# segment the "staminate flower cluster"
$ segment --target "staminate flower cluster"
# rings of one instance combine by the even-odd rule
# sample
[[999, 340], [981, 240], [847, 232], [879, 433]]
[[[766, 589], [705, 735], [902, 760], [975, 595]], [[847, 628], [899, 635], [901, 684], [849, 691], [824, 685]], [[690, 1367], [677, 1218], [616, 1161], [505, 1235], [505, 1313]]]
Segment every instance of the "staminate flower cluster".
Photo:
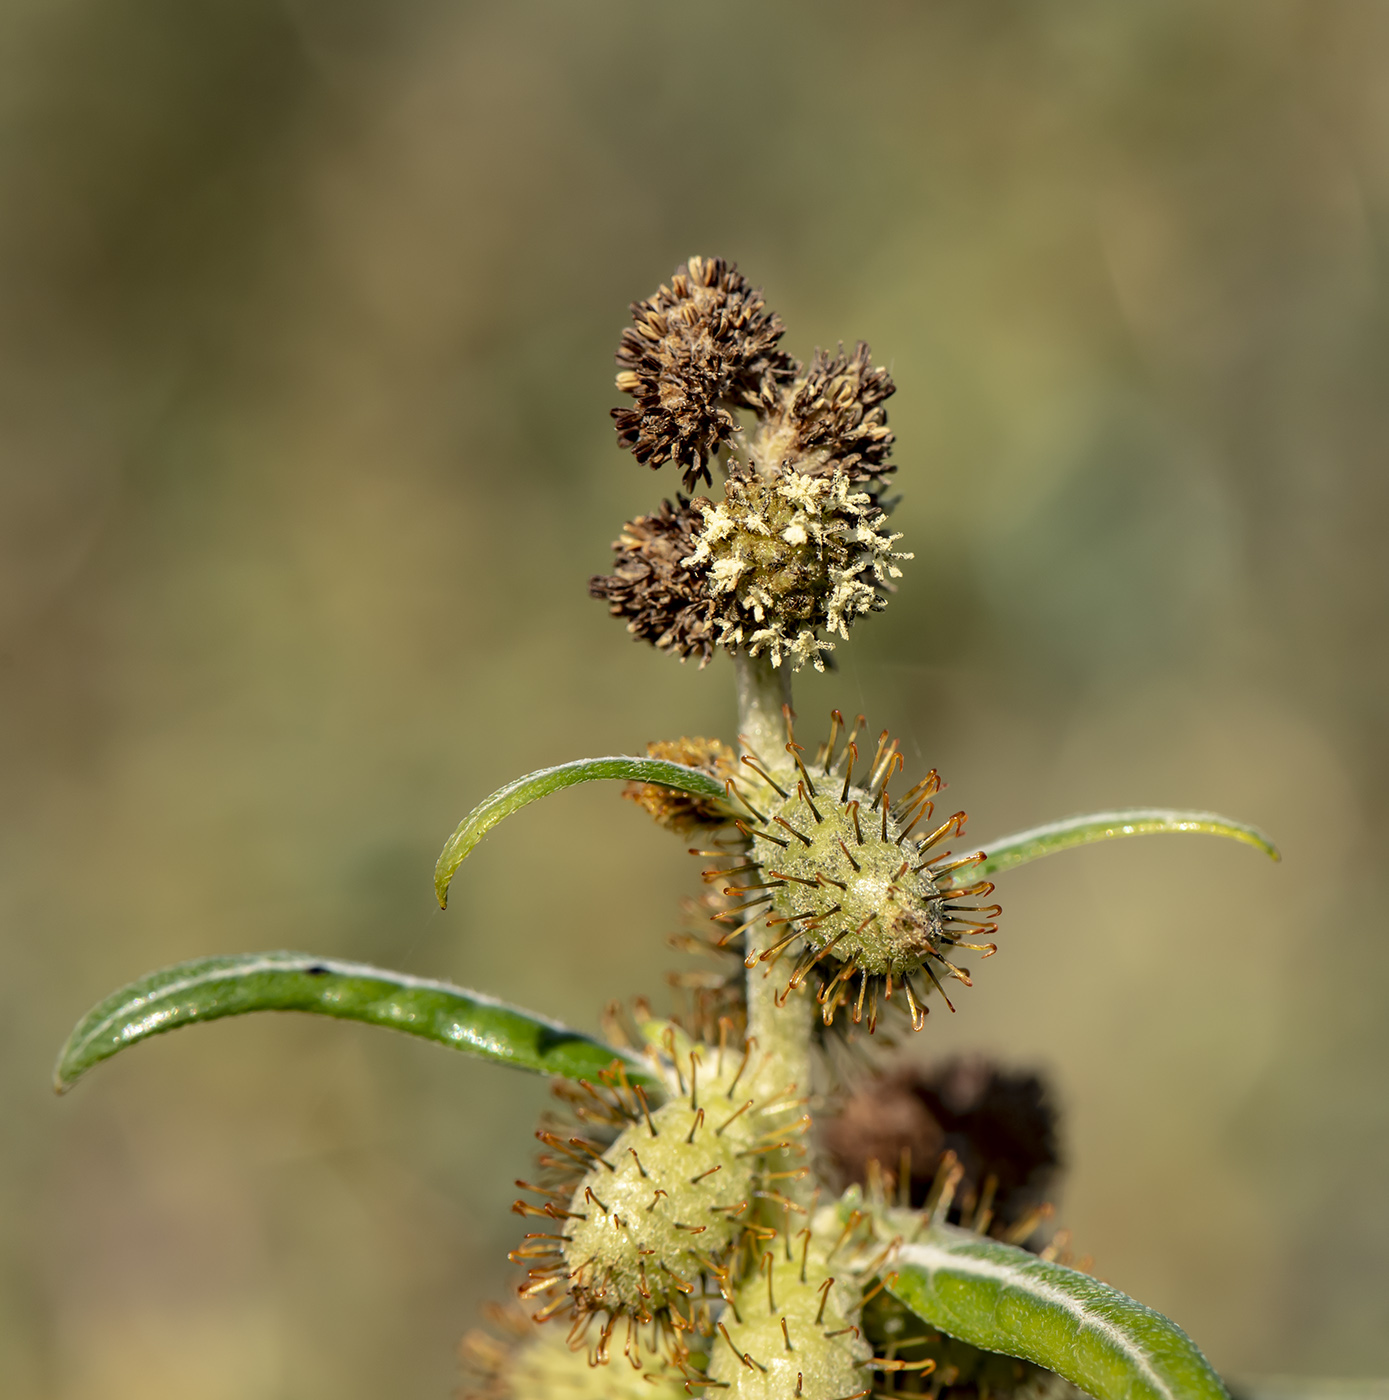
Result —
[[708, 590], [716, 599], [721, 644], [757, 655], [765, 650], [777, 667], [789, 656], [797, 670], [808, 661], [823, 671], [822, 654], [834, 648], [819, 635], [822, 630], [848, 638], [848, 625], [857, 617], [886, 607], [883, 587], [902, 574], [893, 561], [912, 558], [891, 548], [901, 536], [878, 531], [884, 513], [865, 492], [852, 492], [848, 477], [839, 469], [827, 478], [786, 470], [770, 477], [732, 475], [722, 502], [697, 501], [705, 523], [684, 566], [706, 568]]
[[[649, 467], [677, 462], [687, 489], [712, 478], [711, 461], [724, 471], [723, 499], [680, 497], [629, 523], [613, 546], [617, 559], [613, 574], [592, 578], [589, 589], [640, 639], [704, 666], [717, 646], [800, 668], [808, 662], [823, 670], [824, 656], [857, 618], [885, 607], [898, 560], [913, 557], [890, 548], [900, 536], [884, 533], [882, 490], [895, 465], [888, 458], [893, 441], [883, 405], [896, 386], [861, 341], [852, 353], [817, 350], [806, 368], [778, 348], [784, 327], [736, 269], [720, 259], [694, 258], [677, 270], [669, 285], [632, 307], [634, 322], [621, 336], [617, 388], [633, 396], [634, 406], [614, 410], [619, 443]], [[738, 422], [739, 411], [752, 414], [750, 430]]]

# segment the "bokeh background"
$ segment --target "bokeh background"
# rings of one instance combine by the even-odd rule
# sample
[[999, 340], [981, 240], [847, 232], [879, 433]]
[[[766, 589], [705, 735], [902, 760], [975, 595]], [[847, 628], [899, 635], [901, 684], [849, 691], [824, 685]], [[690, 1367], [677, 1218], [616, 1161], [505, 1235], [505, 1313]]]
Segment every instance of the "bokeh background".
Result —
[[1177, 1318], [1232, 1373], [1389, 1373], [1389, 940], [1386, 936], [1389, 445], [1389, 10], [1374, 0], [803, 4], [364, 0], [15, 0], [0, 10], [0, 996], [0, 1392], [17, 1400], [344, 1400], [451, 1393], [458, 1337], [506, 1286], [513, 1176], [525, 1171], [544, 1085], [407, 1039], [308, 1018], [257, 1017], [172, 1036], [115, 1061], [61, 1102], [47, 1088], [53, 1053], [88, 1004], [151, 966], [205, 953], [296, 946], [452, 978], [593, 1027], [607, 998], [661, 990], [678, 895], [694, 887], [694, 863], [610, 787], [577, 789], [499, 829], [462, 871], [447, 915], [432, 906], [431, 863], [452, 825], [482, 793], [540, 764], [733, 726], [728, 662], [700, 671], [635, 645], [584, 591], [621, 523], [673, 489], [613, 446], [611, 358], [627, 307], [696, 250], [736, 258], [785, 318], [792, 351], [864, 337], [891, 369], [909, 573], [896, 600], [797, 693], [806, 722], [837, 704], [900, 730], [912, 765], [941, 767], [981, 838], [1076, 810], [1151, 803], [1216, 808], [1266, 826], [1286, 851], [1281, 868], [1231, 844], [1174, 837], [1091, 849], [1008, 877], [1003, 944], [953, 1018], [934, 1014], [913, 1055], [986, 1051], [1053, 1076], [1071, 1164], [1060, 1213], [1103, 1276]]

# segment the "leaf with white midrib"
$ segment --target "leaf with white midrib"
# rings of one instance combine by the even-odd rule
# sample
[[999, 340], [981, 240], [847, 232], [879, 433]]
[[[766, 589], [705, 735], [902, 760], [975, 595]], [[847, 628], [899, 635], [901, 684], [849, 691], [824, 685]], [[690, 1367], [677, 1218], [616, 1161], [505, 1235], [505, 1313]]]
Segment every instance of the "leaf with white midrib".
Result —
[[160, 969], [113, 993], [87, 1013], [71, 1033], [55, 1067], [55, 1087], [62, 1093], [96, 1064], [139, 1042], [182, 1026], [258, 1011], [299, 1011], [382, 1026], [515, 1067], [572, 1078], [595, 1078], [617, 1061], [633, 1080], [647, 1081], [649, 1071], [622, 1051], [541, 1015], [451, 984], [371, 966], [297, 952], [276, 951], [199, 959]]
[[1133, 836], [1159, 834], [1200, 834], [1220, 836], [1252, 846], [1278, 862], [1281, 855], [1268, 836], [1254, 826], [1211, 812], [1161, 808], [1131, 808], [1069, 817], [996, 839], [983, 845], [985, 860], [971, 872], [971, 878], [988, 878], [1041, 857], [1083, 845]]
[[1174, 1322], [1096, 1279], [1013, 1246], [939, 1223], [927, 1229], [919, 1240], [900, 1246], [890, 1265], [889, 1291], [922, 1319], [947, 1334], [975, 1346], [1033, 1362], [1063, 1377], [1099, 1400], [1229, 1400], [1222, 1382], [1195, 1344]]

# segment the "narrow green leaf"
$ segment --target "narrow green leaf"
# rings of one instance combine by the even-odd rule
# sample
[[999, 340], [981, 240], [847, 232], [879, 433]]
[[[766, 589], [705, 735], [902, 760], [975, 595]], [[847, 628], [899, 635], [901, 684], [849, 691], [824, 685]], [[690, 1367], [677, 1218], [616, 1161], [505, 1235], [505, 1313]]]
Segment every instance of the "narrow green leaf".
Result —
[[916, 1242], [899, 1247], [888, 1290], [927, 1323], [971, 1345], [1031, 1361], [1060, 1375], [1098, 1400], [1229, 1400], [1221, 1380], [1189, 1337], [1167, 1318], [1093, 1278], [1008, 1245], [951, 1227], [935, 1224]]
[[1277, 861], [1282, 857], [1265, 833], [1252, 826], [1213, 813], [1152, 808], [1137, 808], [1072, 817], [1040, 826], [984, 844], [986, 859], [970, 876], [990, 877], [1019, 865], [1068, 848], [1116, 838], [1159, 833], [1197, 833], [1223, 836], [1251, 845]]
[[569, 786], [597, 779], [635, 780], [663, 785], [716, 802], [726, 801], [725, 785], [704, 771], [662, 760], [618, 756], [579, 760], [538, 771], [512, 781], [479, 803], [462, 821], [447, 842], [436, 864], [435, 887], [440, 907], [446, 907], [449, 884], [459, 866], [490, 828], [525, 805]]
[[199, 959], [160, 969], [110, 995], [79, 1021], [61, 1052], [53, 1075], [56, 1090], [63, 1093], [94, 1065], [141, 1041], [184, 1025], [257, 1011], [300, 1011], [364, 1022], [412, 1034], [452, 1048], [533, 1071], [572, 1078], [591, 1078], [620, 1060], [631, 1079], [650, 1083], [649, 1073], [629, 1055], [549, 1019], [447, 983], [423, 979], [362, 964], [320, 958], [304, 953], [280, 951]]

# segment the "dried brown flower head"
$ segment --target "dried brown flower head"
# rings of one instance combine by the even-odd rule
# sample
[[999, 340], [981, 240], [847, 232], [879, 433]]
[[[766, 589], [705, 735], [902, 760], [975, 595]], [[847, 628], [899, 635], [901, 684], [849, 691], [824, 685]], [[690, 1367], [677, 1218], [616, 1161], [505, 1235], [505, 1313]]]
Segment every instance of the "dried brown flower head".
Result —
[[686, 487], [712, 479], [709, 458], [739, 430], [735, 411], [750, 408], [758, 421], [742, 451], [723, 460], [728, 473], [722, 500], [684, 500], [629, 523], [614, 548], [619, 557], [614, 573], [590, 580], [590, 589], [639, 638], [705, 665], [715, 647], [818, 668], [857, 617], [883, 608], [904, 555], [891, 548], [899, 536], [881, 532], [885, 511], [877, 496], [894, 467], [887, 459], [893, 441], [883, 404], [896, 388], [886, 369], [873, 366], [868, 346], [861, 341], [851, 353], [817, 351], [807, 370], [778, 348], [783, 325], [731, 263], [695, 257], [652, 297], [633, 306], [634, 325], [622, 334], [617, 385], [637, 401], [632, 408], [614, 410], [620, 442], [653, 468], [673, 459], [682, 469]]
[[817, 476], [842, 471], [854, 484], [863, 484], [875, 496], [897, 465], [887, 460], [895, 436], [888, 428], [883, 404], [896, 390], [888, 370], [873, 366], [868, 345], [860, 341], [851, 356], [845, 354], [842, 343], [834, 356], [817, 349], [809, 367], [782, 388], [774, 401], [766, 403], [748, 450], [752, 464], [764, 477], [786, 469]]
[[[1069, 1264], [1068, 1232], [1042, 1229], [1051, 1212], [1044, 1196], [1057, 1172], [1056, 1114], [1044, 1082], [1034, 1073], [1008, 1071], [980, 1056], [951, 1059], [930, 1068], [907, 1067], [864, 1086], [824, 1128], [824, 1143], [843, 1180], [861, 1182], [871, 1199], [888, 1195], [968, 1230], [1029, 1248], [1043, 1257]], [[1034, 1363], [977, 1348], [925, 1325], [885, 1290], [866, 1303], [861, 1324], [876, 1353], [912, 1363], [905, 1373], [881, 1373], [897, 1397], [929, 1396], [931, 1400], [1085, 1400], [1078, 1388]]]
[[910, 1204], [924, 1205], [943, 1154], [952, 1152], [962, 1171], [952, 1212], [965, 1221], [986, 1204], [994, 1232], [1010, 1232], [1032, 1220], [1055, 1181], [1060, 1162], [1056, 1111], [1044, 1082], [1035, 1072], [1008, 1070], [978, 1057], [949, 1060], [928, 1069], [908, 1067], [863, 1086], [824, 1127], [824, 1144], [845, 1182], [868, 1180], [870, 1160], [897, 1176], [907, 1164]]
[[777, 667], [789, 657], [797, 670], [808, 661], [823, 670], [823, 656], [834, 644], [820, 638], [821, 630], [847, 637], [849, 624], [859, 616], [885, 608], [884, 586], [901, 574], [894, 561], [912, 558], [891, 548], [899, 537], [878, 532], [883, 513], [865, 492], [853, 492], [844, 472], [815, 477], [788, 469], [769, 479], [753, 475], [730, 475], [722, 502], [698, 501], [704, 523], [685, 565], [708, 570], [708, 590], [718, 601], [719, 643], [755, 655], [766, 650]]
[[617, 388], [635, 398], [634, 406], [612, 410], [620, 444], [653, 469], [671, 460], [681, 467], [686, 488], [711, 479], [706, 462], [738, 428], [731, 410], [775, 397], [775, 385], [792, 378], [795, 363], [777, 346], [785, 327], [735, 267], [721, 259], [693, 257], [654, 296], [631, 306], [635, 325], [623, 331], [618, 356]]
[[627, 628], [634, 636], [683, 659], [697, 655], [702, 667], [712, 656], [719, 629], [715, 622], [715, 602], [704, 570], [683, 563], [696, 549], [696, 536], [703, 527], [703, 516], [679, 496], [675, 505], [666, 500], [656, 513], [630, 521], [612, 547], [618, 558], [613, 574], [590, 579], [589, 593], [608, 603], [611, 615], [627, 619]]
[[[731, 820], [727, 811], [701, 798], [658, 784], [631, 782], [624, 787], [623, 796], [638, 803], [662, 826], [678, 834], [687, 835], [702, 827], [718, 827], [728, 825]], [[647, 756], [700, 769], [720, 779], [735, 777], [739, 772], [736, 751], [718, 739], [682, 738], [671, 741], [653, 741], [647, 745]]]

